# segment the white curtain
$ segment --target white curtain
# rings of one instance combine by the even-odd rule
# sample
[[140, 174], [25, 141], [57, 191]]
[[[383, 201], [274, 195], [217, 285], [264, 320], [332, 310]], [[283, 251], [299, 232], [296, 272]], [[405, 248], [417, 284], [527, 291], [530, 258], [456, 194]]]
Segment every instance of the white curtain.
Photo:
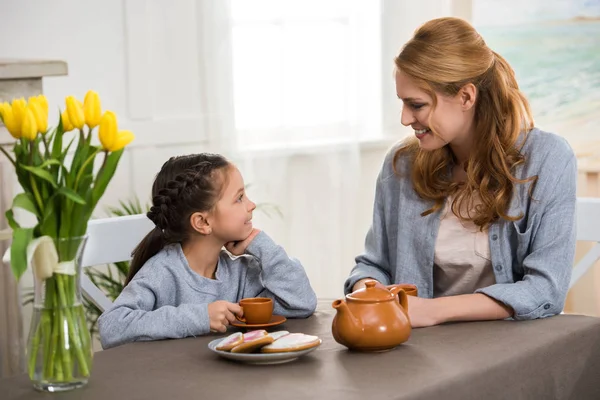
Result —
[[[19, 288], [15, 278], [9, 265], [2, 262], [2, 257], [9, 246], [10, 242], [0, 237], [0, 378], [15, 375], [24, 371], [24, 343]], [[12, 204], [13, 167], [5, 160], [0, 160], [0, 232], [8, 228], [4, 213]]]
[[[273, 153], [239, 159], [238, 163], [245, 176], [246, 181], [251, 183], [248, 195], [264, 208], [255, 213], [256, 226], [264, 230], [286, 249], [289, 255], [300, 259], [306, 269], [313, 287], [320, 298], [333, 298], [342, 295], [342, 284], [353, 264], [353, 257], [361, 249], [365, 226], [359, 227], [359, 216], [362, 212], [358, 208], [361, 189], [359, 182], [361, 164], [359, 148], [356, 144], [325, 148], [318, 152], [278, 155]], [[267, 204], [276, 204], [282, 215], [277, 215]]]
[[[400, 108], [393, 87], [393, 58], [418, 25], [428, 19], [469, 9], [470, 1], [428, 0], [416, 5], [400, 0], [233, 0], [216, 2], [204, 0], [200, 3], [203, 43], [202, 53], [205, 108], [211, 150], [225, 154], [239, 166], [249, 187], [249, 196], [263, 207], [255, 213], [255, 225], [264, 230], [304, 265], [314, 288], [320, 298], [334, 298], [342, 295], [343, 283], [354, 264], [354, 257], [362, 251], [364, 238], [371, 221], [375, 181], [386, 150], [406, 133], [399, 123]], [[266, 213], [272, 211], [266, 204], [273, 204], [282, 214]]]
[[368, 0], [282, 1], [276, 0], [246, 1], [232, 0], [220, 2], [203, 1], [202, 8], [204, 37], [213, 38], [204, 44], [206, 107], [211, 138], [210, 149], [226, 155], [236, 163], [244, 175], [250, 197], [260, 205], [254, 219], [256, 227], [264, 230], [292, 256], [302, 261], [318, 297], [331, 298], [342, 296], [342, 284], [353, 265], [353, 258], [361, 251], [370, 215], [374, 179], [361, 188], [362, 143], [380, 133], [380, 2]]

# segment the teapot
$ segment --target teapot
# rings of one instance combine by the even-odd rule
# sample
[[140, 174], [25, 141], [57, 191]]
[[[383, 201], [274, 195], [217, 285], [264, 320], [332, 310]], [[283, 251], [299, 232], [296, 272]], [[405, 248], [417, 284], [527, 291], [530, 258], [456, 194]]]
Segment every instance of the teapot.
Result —
[[336, 312], [332, 325], [332, 333], [335, 341], [351, 349], [362, 351], [384, 351], [394, 348], [408, 340], [411, 333], [411, 325], [408, 315], [408, 298], [405, 289], [411, 291], [410, 286], [416, 290], [412, 285], [392, 285], [385, 287], [373, 279], [366, 282], [366, 287], [345, 295], [345, 300], [341, 299], [334, 301], [332, 305]]

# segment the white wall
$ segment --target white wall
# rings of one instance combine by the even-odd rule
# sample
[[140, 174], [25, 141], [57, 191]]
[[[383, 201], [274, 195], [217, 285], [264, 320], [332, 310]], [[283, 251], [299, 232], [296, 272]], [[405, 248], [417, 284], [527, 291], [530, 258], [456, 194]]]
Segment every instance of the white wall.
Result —
[[[126, 151], [119, 169], [102, 201], [103, 206], [134, 195], [147, 200], [153, 178], [163, 162], [172, 155], [216, 149], [220, 138], [211, 137], [209, 130], [216, 121], [229, 118], [207, 105], [207, 96], [214, 102], [219, 95], [211, 78], [214, 74], [204, 61], [206, 57], [219, 56], [218, 38], [206, 36], [206, 24], [217, 23], [205, 16], [215, 4], [208, 0], [188, 0], [168, 1], [153, 0], [89, 1], [59, 0], [48, 2], [29, 0], [16, 1], [0, 0], [0, 53], [4, 58], [59, 59], [68, 62], [69, 76], [44, 79], [44, 89], [53, 110], [63, 105], [64, 97], [72, 94], [82, 98], [88, 89], [95, 89], [101, 96], [104, 108], [117, 112], [121, 128], [134, 130], [137, 139]], [[360, 178], [352, 183], [359, 189], [351, 210], [354, 221], [350, 229], [340, 233], [347, 243], [328, 256], [336, 266], [330, 270], [324, 261], [327, 257], [315, 257], [317, 252], [326, 252], [328, 248], [319, 248], [319, 231], [305, 230], [311, 237], [311, 246], [292, 238], [287, 227], [306, 219], [307, 203], [284, 200], [285, 221], [274, 222], [259, 217], [267, 227], [273, 227], [272, 235], [304, 263], [319, 297], [333, 297], [341, 295], [342, 283], [353, 263], [354, 256], [361, 251], [365, 233], [370, 223], [375, 179], [390, 139], [357, 149], [356, 171]], [[453, 14], [469, 17], [470, 0], [429, 0], [418, 2], [399, 0], [383, 0], [383, 112], [384, 130], [392, 136], [401, 131], [399, 120], [399, 108], [394, 91], [392, 77], [392, 59], [417, 26], [430, 18]], [[320, 152], [313, 149], [295, 156], [286, 163], [293, 185], [278, 189], [290, 193], [304, 193], [307, 189], [319, 191], [326, 188], [310, 187], [311, 180], [304, 167], [315, 163]], [[320, 221], [340, 219], [339, 213], [348, 199], [332, 197], [332, 204], [317, 204]], [[278, 203], [276, 196], [263, 200]], [[340, 242], [341, 237], [323, 238]]]

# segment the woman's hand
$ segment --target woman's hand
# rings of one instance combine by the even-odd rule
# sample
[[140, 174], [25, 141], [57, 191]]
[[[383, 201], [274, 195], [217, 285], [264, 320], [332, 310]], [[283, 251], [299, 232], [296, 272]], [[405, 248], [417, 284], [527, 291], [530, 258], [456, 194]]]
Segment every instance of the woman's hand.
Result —
[[260, 233], [260, 229], [253, 228], [249, 236], [245, 239], [241, 241], [235, 242], [230, 242], [226, 243], [225, 247], [232, 255], [239, 256], [245, 254], [246, 249], [255, 237]]
[[364, 278], [358, 281], [357, 281], [353, 287], [352, 292], [366, 287], [366, 282], [369, 281], [373, 281], [377, 282], [376, 287], [386, 288], [385, 285], [382, 284], [376, 280], [371, 278]]
[[408, 313], [412, 327], [415, 328], [426, 327], [440, 324], [438, 304], [437, 299], [428, 299], [408, 295]]

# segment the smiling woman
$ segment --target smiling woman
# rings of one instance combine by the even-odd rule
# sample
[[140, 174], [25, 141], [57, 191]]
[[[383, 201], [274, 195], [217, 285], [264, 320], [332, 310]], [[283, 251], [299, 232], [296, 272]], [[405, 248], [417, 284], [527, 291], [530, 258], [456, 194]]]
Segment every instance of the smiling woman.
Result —
[[573, 152], [564, 139], [535, 128], [527, 100], [519, 89], [513, 70], [503, 57], [489, 48], [479, 33], [466, 21], [455, 18], [440, 18], [425, 23], [404, 46], [395, 60], [397, 96], [403, 101], [401, 124], [413, 127], [415, 137], [404, 141], [389, 153], [377, 181], [373, 223], [367, 236], [365, 252], [356, 258], [356, 264], [345, 285], [345, 292], [364, 290], [366, 280], [374, 279], [384, 284], [415, 284], [421, 297], [409, 296], [409, 313], [413, 328], [452, 321], [514, 318], [529, 319], [549, 317], [562, 310], [568, 288], [575, 246], [575, 206], [576, 162]]

